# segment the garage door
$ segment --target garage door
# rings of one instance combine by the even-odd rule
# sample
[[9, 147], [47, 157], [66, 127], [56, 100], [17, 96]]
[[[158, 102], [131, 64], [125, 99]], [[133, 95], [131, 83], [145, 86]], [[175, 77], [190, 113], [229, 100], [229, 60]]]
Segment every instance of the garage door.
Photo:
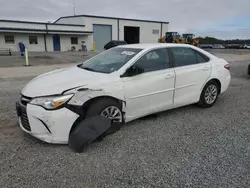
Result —
[[100, 25], [94, 24], [93, 27], [93, 39], [95, 43], [96, 41], [96, 50], [103, 50], [105, 44], [109, 42], [110, 40], [111, 42], [112, 28], [110, 25]]

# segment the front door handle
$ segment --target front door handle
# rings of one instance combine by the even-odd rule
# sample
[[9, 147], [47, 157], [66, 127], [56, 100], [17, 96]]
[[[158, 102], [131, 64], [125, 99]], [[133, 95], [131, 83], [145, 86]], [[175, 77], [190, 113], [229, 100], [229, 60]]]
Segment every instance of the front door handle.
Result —
[[174, 77], [174, 74], [166, 74], [165, 77], [165, 79], [169, 79]]
[[209, 66], [208, 68], [207, 66], [202, 69], [204, 71], [205, 71], [209, 70]]

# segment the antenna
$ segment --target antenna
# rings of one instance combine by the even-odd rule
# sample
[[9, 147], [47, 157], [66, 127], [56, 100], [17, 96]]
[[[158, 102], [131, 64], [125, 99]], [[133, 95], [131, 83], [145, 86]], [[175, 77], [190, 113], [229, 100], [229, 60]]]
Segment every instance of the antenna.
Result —
[[74, 17], [76, 14], [76, 7], [75, 0], [73, 0], [73, 7]]

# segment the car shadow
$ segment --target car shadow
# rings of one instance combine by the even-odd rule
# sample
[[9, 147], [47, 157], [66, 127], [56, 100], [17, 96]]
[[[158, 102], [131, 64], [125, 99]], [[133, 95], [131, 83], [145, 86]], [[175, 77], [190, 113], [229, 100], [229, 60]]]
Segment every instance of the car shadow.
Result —
[[[177, 113], [180, 114], [188, 110], [196, 111], [198, 112], [202, 109], [195, 104], [190, 104], [192, 105], [189, 105], [161, 112], [149, 115], [132, 121], [124, 124], [121, 128], [120, 130], [121, 132], [125, 130], [130, 127], [134, 126], [135, 125], [139, 122], [144, 121], [154, 121], [158, 119], [159, 118], [165, 117], [173, 115]], [[65, 146], [70, 149], [68, 146], [68, 144], [53, 144], [47, 143], [36, 138], [32, 136], [27, 133], [24, 133], [27, 142], [30, 142], [31, 145], [36, 144], [42, 145], [43, 147], [54, 148], [65, 148]], [[90, 145], [95, 144], [93, 145], [97, 144], [103, 140], [104, 139], [97, 139], [90, 144]], [[85, 149], [85, 153], [88, 149], [93, 149], [93, 147], [89, 146]], [[217, 101], [217, 105], [220, 105], [220, 103], [221, 102]], [[108, 135], [107, 137], [112, 137], [112, 135]], [[201, 110], [206, 110], [207, 109], [203, 109]], [[220, 101], [223, 102], [223, 101], [224, 100]], [[115, 134], [117, 133], [112, 133]]]
[[184, 107], [179, 107], [177, 108], [164, 111], [149, 115], [145, 116], [140, 118], [127, 123], [123, 125], [123, 127], [130, 126], [130, 125], [134, 125], [134, 123], [142, 121], [152, 121], [156, 120], [161, 117], [171, 116], [172, 114], [176, 113], [180, 113], [184, 111], [192, 109], [193, 110], [197, 110], [202, 109], [196, 105], [198, 104], [190, 104], [192, 105], [182, 106]]

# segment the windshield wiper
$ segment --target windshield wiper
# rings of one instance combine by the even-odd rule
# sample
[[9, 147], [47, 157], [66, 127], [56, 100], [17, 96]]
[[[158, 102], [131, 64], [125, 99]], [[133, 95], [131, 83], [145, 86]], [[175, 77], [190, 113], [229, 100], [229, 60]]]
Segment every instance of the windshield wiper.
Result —
[[80, 68], [90, 71], [100, 73], [106, 73], [106, 74], [111, 72], [102, 71], [93, 69], [88, 67], [78, 66]]
[[97, 71], [91, 68], [87, 67], [80, 67], [83, 69], [94, 72], [98, 72]]

